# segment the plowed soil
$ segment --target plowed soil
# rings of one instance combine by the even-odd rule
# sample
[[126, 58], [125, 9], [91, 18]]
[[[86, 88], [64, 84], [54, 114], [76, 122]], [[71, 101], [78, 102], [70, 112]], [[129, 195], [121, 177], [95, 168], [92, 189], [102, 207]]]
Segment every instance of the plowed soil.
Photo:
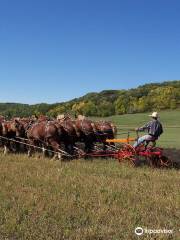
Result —
[[176, 166], [178, 168], [180, 168], [180, 149], [175, 149], [167, 148], [165, 149], [164, 150], [164, 155], [171, 159], [173, 162], [175, 167]]

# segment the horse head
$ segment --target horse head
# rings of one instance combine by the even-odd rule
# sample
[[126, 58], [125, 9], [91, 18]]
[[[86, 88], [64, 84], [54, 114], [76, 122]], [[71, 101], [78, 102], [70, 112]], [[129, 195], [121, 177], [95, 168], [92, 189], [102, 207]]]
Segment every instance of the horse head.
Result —
[[21, 123], [20, 119], [14, 119], [11, 124], [11, 131], [15, 132], [15, 133], [17, 137], [24, 136], [25, 132], [24, 126], [23, 123]]

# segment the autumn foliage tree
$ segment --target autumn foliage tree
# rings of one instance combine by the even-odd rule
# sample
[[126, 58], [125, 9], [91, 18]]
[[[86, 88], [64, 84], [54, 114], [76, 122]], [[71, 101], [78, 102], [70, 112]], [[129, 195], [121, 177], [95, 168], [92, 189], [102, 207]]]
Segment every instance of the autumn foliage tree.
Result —
[[89, 93], [83, 97], [77, 98], [67, 102], [62, 103], [50, 104], [44, 104], [46, 103], [31, 105], [26, 104], [6, 103], [0, 103], [0, 115], [6, 116], [10, 118], [16, 116], [29, 116], [33, 114], [40, 115], [47, 115], [55, 118], [58, 114], [67, 113], [74, 115], [82, 114], [88, 116], [98, 116], [103, 117], [110, 116], [116, 114], [138, 113], [156, 110], [175, 109], [180, 107], [180, 81], [169, 81], [169, 82], [146, 84], [137, 88], [126, 90], [106, 90], [99, 93]]

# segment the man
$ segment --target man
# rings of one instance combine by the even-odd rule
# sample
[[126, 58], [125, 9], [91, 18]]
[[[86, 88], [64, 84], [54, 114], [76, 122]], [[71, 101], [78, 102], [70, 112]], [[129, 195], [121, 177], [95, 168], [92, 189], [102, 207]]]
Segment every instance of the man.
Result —
[[163, 129], [162, 125], [158, 119], [158, 113], [156, 112], [154, 112], [150, 115], [148, 116], [152, 117], [152, 120], [148, 123], [146, 124], [142, 127], [134, 129], [137, 131], [143, 131], [147, 130], [148, 132], [149, 133], [139, 138], [135, 144], [133, 145], [135, 148], [146, 141], [156, 141], [163, 132]]

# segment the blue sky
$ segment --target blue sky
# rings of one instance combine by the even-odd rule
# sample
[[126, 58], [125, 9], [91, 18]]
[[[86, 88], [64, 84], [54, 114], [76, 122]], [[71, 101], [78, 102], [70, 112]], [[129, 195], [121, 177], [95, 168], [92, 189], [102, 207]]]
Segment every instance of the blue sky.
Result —
[[0, 0], [0, 102], [12, 102], [33, 103], [46, 102], [50, 103], [64, 101], [83, 95], [89, 92], [107, 89], [118, 89], [135, 87], [145, 83], [180, 79], [180, 1], [176, 0], [125, 0], [32, 0], [28, 1], [20, 0]]

